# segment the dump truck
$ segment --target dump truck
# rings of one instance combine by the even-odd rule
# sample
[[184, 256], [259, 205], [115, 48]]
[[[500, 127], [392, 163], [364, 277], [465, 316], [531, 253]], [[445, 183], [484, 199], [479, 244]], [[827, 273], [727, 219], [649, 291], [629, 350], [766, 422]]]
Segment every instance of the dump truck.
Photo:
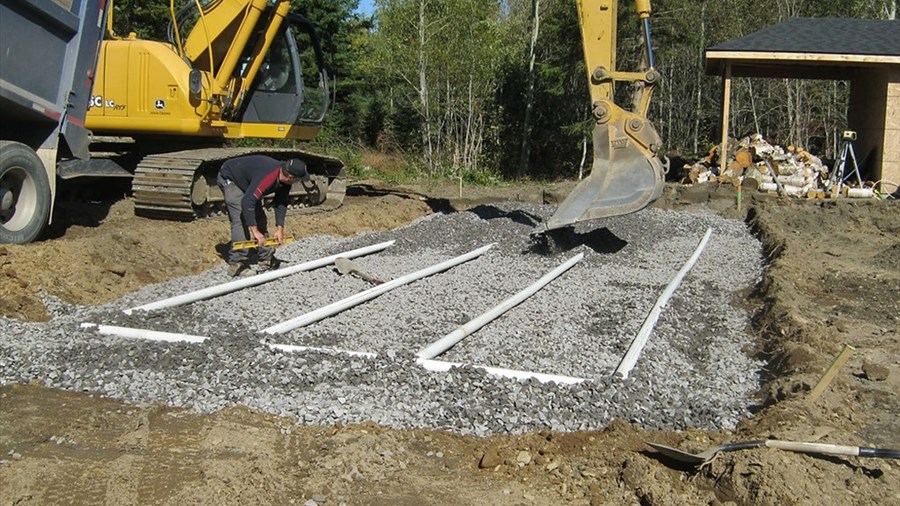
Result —
[[60, 158], [89, 159], [90, 137], [85, 122], [105, 20], [106, 0], [50, 1], [0, 0], [0, 243], [27, 243], [37, 238], [52, 215], [57, 180], [56, 165]]
[[47, 0], [39, 2], [0, 0], [0, 36], [2, 40], [2, 156], [0, 160], [0, 242], [22, 243], [34, 240], [50, 219], [58, 179], [130, 177], [136, 214], [158, 218], [187, 220], [224, 212], [224, 197], [214, 181], [220, 165], [230, 157], [262, 153], [280, 159], [300, 158], [306, 161], [312, 180], [295, 184], [291, 191], [292, 207], [329, 209], [341, 205], [346, 190], [344, 165], [340, 160], [293, 147], [262, 147], [249, 143], [236, 147], [235, 141], [250, 138], [307, 142], [315, 137], [329, 107], [329, 80], [314, 24], [292, 11], [289, 0], [214, 0], [169, 2], [168, 41], [145, 40], [132, 33], [122, 36], [116, 34], [113, 0]]

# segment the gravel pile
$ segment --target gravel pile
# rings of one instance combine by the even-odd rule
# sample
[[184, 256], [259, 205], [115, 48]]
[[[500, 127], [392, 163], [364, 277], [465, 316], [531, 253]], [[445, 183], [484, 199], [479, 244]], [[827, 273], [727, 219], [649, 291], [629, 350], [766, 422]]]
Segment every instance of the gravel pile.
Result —
[[[261, 334], [262, 329], [370, 288], [370, 283], [326, 267], [180, 307], [125, 315], [125, 309], [230, 280], [223, 265], [198, 275], [147, 287], [109, 305], [87, 307], [47, 300], [54, 318], [48, 323], [30, 324], [0, 319], [0, 383], [40, 381], [50, 387], [92, 392], [137, 403], [156, 402], [208, 412], [238, 404], [316, 424], [352, 423], [370, 420], [395, 428], [439, 428], [468, 434], [517, 433], [546, 428], [561, 431], [601, 429], [616, 417], [653, 429], [731, 428], [748, 413], [762, 366], [741, 351], [751, 342], [750, 315], [740, 299], [759, 282], [763, 268], [761, 246], [742, 223], [714, 216], [653, 209], [580, 227], [554, 241], [535, 241], [529, 234], [554, 208], [511, 203], [477, 207], [469, 212], [429, 216], [400, 229], [345, 239], [317, 235], [279, 248], [279, 257], [293, 264], [392, 239], [397, 242], [385, 251], [354, 260], [365, 272], [384, 280], [394, 279], [494, 242], [494, 246], [479, 258], [392, 291], [342, 313], [280, 335]], [[523, 303], [436, 358], [442, 360], [586, 378], [587, 382], [571, 385], [500, 378], [470, 366], [432, 373], [414, 364], [415, 352], [529, 285], [566, 260], [583, 251], [584, 260]], [[690, 256], [708, 227], [714, 231], [708, 246], [664, 310], [636, 366], [626, 381], [613, 377], [615, 369], [666, 284]], [[79, 326], [85, 322], [209, 336], [203, 344], [166, 343], [107, 336]], [[271, 349], [266, 342], [378, 353], [376, 359], [315, 352], [287, 353]]]

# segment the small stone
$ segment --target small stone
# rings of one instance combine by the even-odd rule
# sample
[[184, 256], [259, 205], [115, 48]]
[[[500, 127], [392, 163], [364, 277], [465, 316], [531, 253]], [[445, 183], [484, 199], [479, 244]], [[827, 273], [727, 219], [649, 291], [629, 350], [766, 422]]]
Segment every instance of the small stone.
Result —
[[531, 454], [527, 451], [522, 450], [518, 454], [516, 460], [520, 466], [524, 466], [530, 463], [532, 459]]
[[479, 463], [479, 468], [485, 469], [486, 468], [493, 468], [501, 464], [501, 460], [498, 449], [496, 447], [492, 447], [485, 451], [482, 456]]
[[887, 379], [890, 372], [888, 368], [882, 365], [869, 362], [864, 362], [862, 368], [866, 378], [872, 381], [883, 381]]
[[549, 472], [551, 472], [559, 467], [559, 463], [557, 461], [553, 461], [548, 464], [547, 463], [546, 470]]
[[127, 273], [127, 266], [120, 264], [112, 264], [108, 265], [106, 269], [111, 273], [115, 274], [121, 277]]

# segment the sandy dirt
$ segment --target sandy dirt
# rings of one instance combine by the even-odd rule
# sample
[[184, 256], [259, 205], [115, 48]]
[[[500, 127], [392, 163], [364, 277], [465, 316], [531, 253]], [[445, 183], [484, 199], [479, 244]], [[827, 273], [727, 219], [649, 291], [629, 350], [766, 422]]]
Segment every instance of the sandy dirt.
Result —
[[[601, 432], [561, 433], [547, 432], [479, 438], [426, 430], [393, 430], [374, 425], [298, 426], [294, 421], [235, 407], [207, 416], [157, 405], [132, 405], [83, 393], [45, 389], [38, 384], [0, 386], [0, 505], [57, 504], [371, 504], [375, 505], [738, 504], [900, 504], [900, 460], [811, 455], [764, 449], [723, 453], [700, 470], [672, 463], [644, 445], [647, 440], [696, 451], [724, 442], [773, 438], [859, 446], [900, 447], [900, 206], [895, 202], [829, 202], [789, 201], [758, 195], [744, 197], [741, 211], [736, 210], [733, 187], [671, 187], [656, 205], [685, 210], [711, 208], [727, 217], [746, 220], [763, 241], [770, 266], [759, 288], [745, 297], [756, 316], [746, 352], [765, 359], [768, 365], [753, 417], [742, 422], [734, 433], [695, 431], [653, 434], [618, 420]], [[221, 218], [181, 224], [134, 217], [131, 200], [101, 203], [60, 203], [51, 238], [34, 244], [0, 246], [0, 316], [39, 322], [50, 318], [38, 294], [45, 293], [75, 304], [94, 304], [113, 300], [144, 285], [198, 272], [220, 263], [227, 245], [228, 223]], [[428, 213], [461, 211], [480, 203], [513, 199], [547, 203], [565, 194], [570, 185], [463, 189], [437, 185], [393, 187], [372, 181], [355, 181], [342, 208], [329, 214], [290, 215], [286, 228], [298, 238], [315, 234], [347, 235], [402, 226]], [[855, 349], [822, 396], [811, 402], [808, 395], [846, 343]]]

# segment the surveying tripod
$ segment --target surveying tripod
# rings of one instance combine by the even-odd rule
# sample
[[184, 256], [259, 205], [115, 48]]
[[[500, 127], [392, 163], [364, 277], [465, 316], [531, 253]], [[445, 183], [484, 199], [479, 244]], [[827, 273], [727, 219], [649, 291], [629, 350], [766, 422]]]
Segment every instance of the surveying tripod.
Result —
[[[854, 175], [859, 188], [863, 186], [855, 153], [853, 146], [853, 142], [857, 137], [856, 131], [843, 131], [841, 149], [839, 159], [829, 179], [833, 186], [836, 195], [840, 194], [843, 184]], [[847, 170], [847, 166], [848, 159], [852, 161], [852, 169], [848, 174]]]

